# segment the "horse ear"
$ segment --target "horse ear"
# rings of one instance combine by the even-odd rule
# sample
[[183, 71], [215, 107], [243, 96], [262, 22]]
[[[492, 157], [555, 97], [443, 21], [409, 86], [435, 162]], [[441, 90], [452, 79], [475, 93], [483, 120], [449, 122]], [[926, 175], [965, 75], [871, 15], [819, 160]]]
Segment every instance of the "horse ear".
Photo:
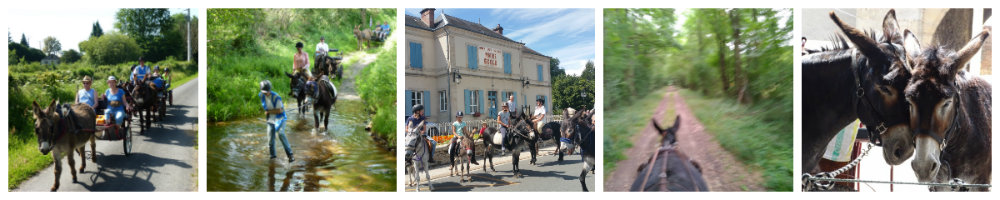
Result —
[[990, 32], [988, 29], [984, 29], [981, 33], [977, 35], [970, 41], [960, 50], [957, 53], [958, 57], [951, 68], [949, 73], [952, 75], [956, 75], [958, 71], [964, 67], [966, 63], [970, 61], [975, 54], [978, 53], [981, 47], [990, 36]]
[[900, 30], [898, 23], [896, 19], [895, 10], [891, 8], [884, 18], [883, 23], [883, 36], [891, 42], [897, 44], [903, 44], [903, 35]]
[[661, 128], [661, 127], [655, 119], [651, 119], [651, 122], [654, 127], [657, 131], [658, 132], [661, 134], [663, 134], [665, 131], [665, 129]]
[[[878, 45], [878, 42], [870, 37], [866, 36], [864, 32], [847, 24], [840, 19], [834, 12], [830, 12], [830, 16], [833, 21], [842, 31], [846, 36], [854, 45], [857, 48], [867, 57], [872, 58], [878, 57], [882, 57], [883, 54]], [[894, 16], [894, 11], [889, 13]]]

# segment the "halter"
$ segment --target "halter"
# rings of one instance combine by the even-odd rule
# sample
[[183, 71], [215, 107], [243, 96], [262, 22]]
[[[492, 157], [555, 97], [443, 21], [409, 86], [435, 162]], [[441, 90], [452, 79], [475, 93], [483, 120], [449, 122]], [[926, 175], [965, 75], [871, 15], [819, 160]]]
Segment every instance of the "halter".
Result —
[[[874, 144], [881, 147], [882, 145], [881, 135], [886, 133], [887, 129], [883, 116], [879, 110], [871, 107], [872, 103], [865, 95], [864, 89], [862, 85], [860, 70], [861, 70], [859, 66], [852, 66], [852, 71], [855, 79], [854, 80], [856, 88], [856, 95], [858, 99], [857, 105], [861, 105], [863, 103], [867, 103], [869, 109], [873, 111], [874, 117], [879, 124], [875, 127], [876, 131], [867, 131], [869, 136], [869, 140]], [[861, 107], [859, 106], [856, 111], [860, 113]], [[857, 55], [851, 56], [853, 57]]]
[[957, 128], [955, 127], [960, 127], [958, 123], [958, 117], [962, 114], [959, 108], [961, 101], [961, 95], [959, 91], [959, 94], [955, 96], [955, 104], [953, 107], [956, 113], [954, 115], [951, 123], [944, 133], [944, 137], [934, 134], [930, 134], [928, 130], [924, 129], [916, 129], [917, 134], [925, 134], [929, 136], [939, 143], [941, 147], [941, 151], [944, 151], [944, 148], [947, 147], [947, 141], [952, 134]]

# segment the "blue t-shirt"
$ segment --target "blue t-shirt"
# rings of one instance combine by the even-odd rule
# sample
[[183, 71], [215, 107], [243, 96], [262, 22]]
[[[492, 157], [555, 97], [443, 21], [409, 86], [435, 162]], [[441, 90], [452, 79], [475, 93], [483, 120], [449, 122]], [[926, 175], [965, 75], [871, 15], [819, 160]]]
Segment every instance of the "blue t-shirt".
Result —
[[80, 89], [78, 92], [77, 97], [77, 101], [81, 103], [84, 103], [88, 105], [93, 107], [96, 103], [96, 99], [94, 95], [95, 92], [94, 89], [87, 90], [85, 89]]
[[426, 118], [425, 116], [421, 116], [417, 118], [415, 118], [412, 116], [411, 116], [406, 119], [406, 126], [413, 126], [409, 128], [413, 128], [415, 127], [424, 121]]
[[455, 121], [457, 122], [453, 122], [453, 127], [454, 125], [455, 131], [457, 136], [464, 136], [463, 131], [464, 127], [466, 127], [466, 123], [465, 122], [461, 122]]
[[164, 82], [162, 78], [158, 77], [153, 80], [153, 81], [157, 88], [158, 88], [162, 89], [164, 85]]
[[[262, 106], [265, 110], [277, 108], [283, 108], [283, 104], [280, 96], [274, 91], [270, 91], [271, 94], [270, 97], [266, 97], [264, 94], [258, 93], [259, 97], [260, 97]], [[278, 120], [286, 118], [285, 111], [281, 113], [276, 115], [268, 115], [267, 120], [274, 119]]]
[[149, 70], [148, 66], [139, 66], [137, 67], [136, 67], [132, 74], [135, 75], [138, 80], [142, 80], [148, 72]]
[[111, 109], [124, 109], [124, 106], [125, 94], [124, 90], [119, 89], [117, 93], [113, 94], [112, 93], [111, 88], [107, 89], [106, 88], [105, 95], [110, 105], [110, 103], [115, 101], [119, 101], [119, 106], [113, 107], [108, 107]]

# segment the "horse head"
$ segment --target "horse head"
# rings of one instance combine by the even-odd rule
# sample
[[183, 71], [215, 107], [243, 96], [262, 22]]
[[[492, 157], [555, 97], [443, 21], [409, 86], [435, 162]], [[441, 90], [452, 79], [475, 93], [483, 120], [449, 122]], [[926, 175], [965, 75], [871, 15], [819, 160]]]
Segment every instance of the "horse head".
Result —
[[653, 119], [651, 120], [653, 125], [662, 137], [661, 142], [661, 146], [672, 146], [676, 143], [677, 139], [676, 133], [679, 129], [681, 119], [679, 115], [676, 117], [672, 126], [667, 128], [662, 128], [657, 122], [657, 120]]
[[410, 160], [414, 155], [418, 149], [419, 146], [420, 148], [423, 144], [424, 137], [420, 135], [420, 131], [426, 128], [426, 122], [422, 122], [409, 130], [411, 131], [405, 134], [405, 138], [406, 144], [404, 149], [405, 153], [405, 159]]
[[857, 111], [858, 117], [874, 133], [870, 139], [874, 144], [884, 146], [883, 156], [888, 164], [897, 165], [909, 158], [913, 153], [912, 135], [909, 129], [909, 119], [906, 104], [902, 93], [907, 81], [910, 77], [909, 64], [906, 60], [906, 49], [903, 45], [903, 36], [898, 25], [894, 10], [890, 10], [883, 19], [883, 30], [882, 35], [870, 34], [846, 24], [831, 11], [830, 16], [833, 21], [843, 32], [856, 49], [853, 55], [856, 59], [853, 62], [853, 72], [857, 89], [856, 93], [858, 100]]
[[59, 114], [54, 111], [55, 108], [58, 103], [54, 98], [46, 108], [42, 109], [37, 102], [33, 102], [32, 111], [35, 120], [34, 127], [40, 152], [44, 155], [46, 155], [51, 151], [58, 139], [58, 130]]
[[940, 46], [934, 46], [921, 50], [920, 44], [910, 31], [906, 29], [905, 42], [908, 51], [909, 61], [912, 65], [911, 72], [913, 76], [905, 89], [905, 97], [910, 109], [910, 129], [914, 131], [916, 154], [911, 164], [920, 182], [934, 181], [942, 164], [940, 159], [941, 153], [947, 146], [950, 138], [957, 127], [966, 125], [957, 123], [965, 107], [961, 103], [962, 89], [959, 85], [961, 81], [959, 75], [964, 67], [980, 49], [991, 33], [985, 29], [957, 52]]

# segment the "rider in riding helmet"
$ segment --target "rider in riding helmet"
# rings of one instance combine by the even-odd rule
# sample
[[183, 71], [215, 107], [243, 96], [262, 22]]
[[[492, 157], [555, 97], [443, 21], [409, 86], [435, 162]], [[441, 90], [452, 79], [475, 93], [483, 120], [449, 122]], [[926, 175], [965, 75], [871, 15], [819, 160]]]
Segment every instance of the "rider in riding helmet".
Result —
[[429, 163], [434, 163], [434, 149], [436, 146], [436, 142], [430, 136], [426, 135], [426, 128], [420, 127], [416, 127], [420, 124], [426, 120], [426, 118], [424, 115], [424, 106], [419, 104], [413, 106], [412, 109], [413, 114], [406, 119], [406, 134], [411, 134], [412, 129], [419, 128], [418, 133], [421, 136], [426, 137], [429, 144], [428, 146], [429, 156]]
[[149, 73], [150, 69], [147, 65], [146, 67], [143, 57], [139, 57], [139, 65], [134, 68], [130, 77], [133, 84], [136, 84], [142, 81], [144, 81], [144, 79], [150, 72]]
[[287, 119], [287, 118], [283, 109], [283, 103], [280, 96], [275, 92], [272, 91], [272, 85], [268, 80], [260, 81], [260, 91], [258, 95], [261, 100], [262, 107], [266, 116], [267, 128], [267, 132], [269, 136], [270, 158], [275, 159], [276, 158], [275, 141], [275, 134], [278, 134], [288, 158], [289, 163], [293, 162], [294, 160], [293, 152], [287, 139], [283, 128]]
[[293, 58], [293, 73], [303, 73], [308, 79], [312, 75], [309, 68], [309, 57], [302, 49], [304, 46], [302, 42], [297, 42], [295, 46], [297, 50]]
[[[508, 103], [504, 103], [501, 110], [497, 116], [497, 121], [500, 126], [500, 131], [503, 138], [503, 143], [506, 144], [509, 139], [508, 131], [511, 127], [510, 120], [511, 115]], [[506, 152], [505, 145], [500, 145], [502, 146], [502, 151]], [[513, 98], [513, 96], [510, 97]]]
[[[464, 134], [464, 130], [467, 125], [466, 123], [462, 121], [464, 114], [461, 110], [456, 115], [456, 121], [452, 123], [453, 127], [452, 131], [453, 137], [450, 142], [449, 146], [459, 144], [460, 140], [465, 140], [470, 141], [470, 144], [474, 144], [473, 139], [471, 135]], [[465, 147], [471, 151], [470, 157], [472, 164], [479, 165], [474, 156], [475, 154], [474, 145], [470, 147]], [[458, 149], [461, 150], [466, 150], [464, 149]], [[451, 147], [448, 148], [451, 149]]]

